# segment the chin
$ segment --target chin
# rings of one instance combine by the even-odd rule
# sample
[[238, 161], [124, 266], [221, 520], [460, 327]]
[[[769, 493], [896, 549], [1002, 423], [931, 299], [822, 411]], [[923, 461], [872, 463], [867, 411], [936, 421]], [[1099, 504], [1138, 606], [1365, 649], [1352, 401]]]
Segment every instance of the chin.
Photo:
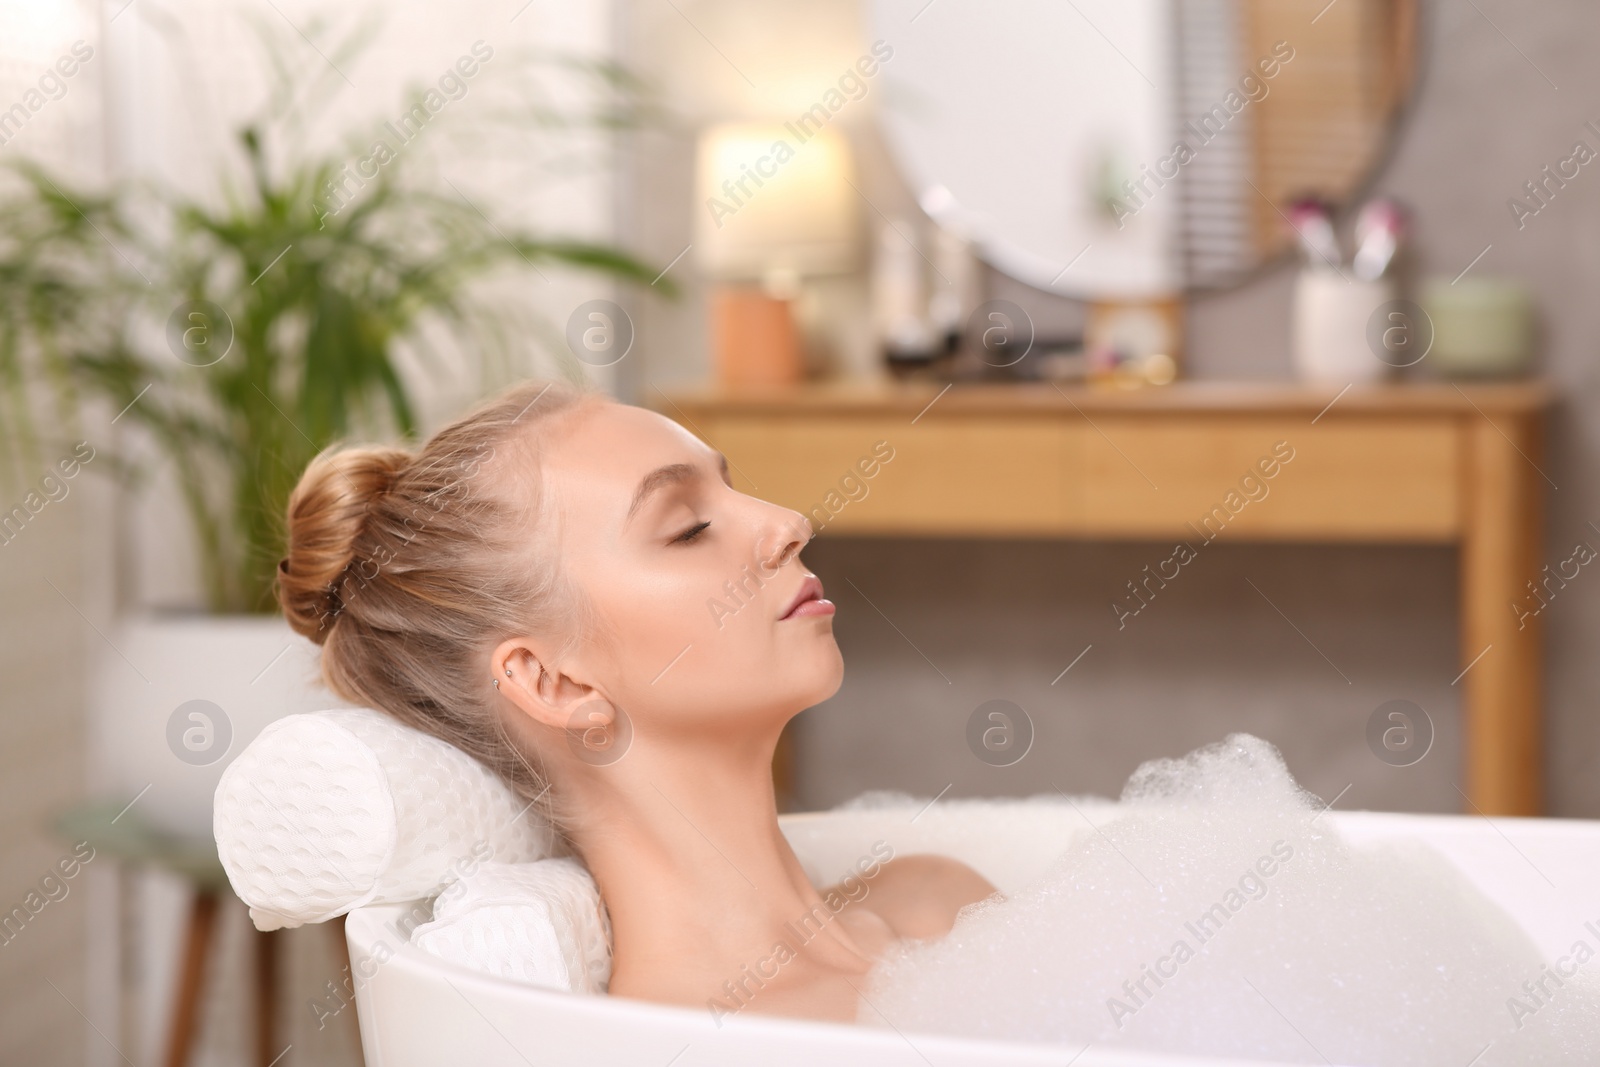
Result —
[[842, 653], [830, 634], [813, 675], [814, 690], [805, 706], [809, 707], [827, 700], [837, 692], [842, 684], [844, 672]]
[[777, 699], [791, 717], [832, 697], [841, 687], [844, 673], [843, 656], [830, 632], [792, 658], [785, 655], [783, 663], [760, 673], [773, 681]]

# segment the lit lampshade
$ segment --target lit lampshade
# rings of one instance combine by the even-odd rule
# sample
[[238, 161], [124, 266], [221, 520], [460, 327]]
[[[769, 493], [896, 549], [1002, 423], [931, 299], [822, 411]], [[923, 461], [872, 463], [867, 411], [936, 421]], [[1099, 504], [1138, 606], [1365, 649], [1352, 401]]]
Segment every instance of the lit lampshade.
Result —
[[848, 144], [833, 128], [803, 129], [793, 124], [736, 123], [711, 126], [700, 137], [697, 165], [696, 255], [706, 273], [721, 279], [751, 279], [844, 272], [855, 268], [859, 251], [860, 197], [850, 183], [855, 179]]
[[804, 376], [804, 358], [791, 304], [802, 276], [850, 271], [857, 265], [860, 201], [855, 188], [847, 142], [831, 128], [804, 128], [791, 124], [736, 123], [711, 127], [701, 136], [697, 158], [695, 248], [699, 266], [718, 281], [710, 298], [710, 332], [717, 377], [724, 386], [761, 388], [792, 385]]

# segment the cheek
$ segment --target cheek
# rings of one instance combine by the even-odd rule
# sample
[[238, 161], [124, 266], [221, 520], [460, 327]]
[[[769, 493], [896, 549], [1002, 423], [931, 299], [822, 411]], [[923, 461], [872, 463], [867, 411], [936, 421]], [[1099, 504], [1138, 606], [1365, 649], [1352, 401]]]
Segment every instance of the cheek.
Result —
[[700, 617], [704, 614], [704, 582], [691, 581], [684, 575], [633, 571], [631, 575], [622, 566], [612, 566], [602, 581], [589, 586], [592, 605], [618, 646], [628, 650], [627, 658], [642, 670], [665, 652], [669, 660], [687, 643], [693, 642], [704, 627]]
[[634, 559], [621, 552], [605, 559], [591, 558], [575, 573], [617, 651], [609, 657], [606, 670], [617, 692], [633, 694], [633, 699], [653, 701], [720, 682], [725, 676], [744, 676], [752, 665], [766, 662], [777, 587], [769, 579], [757, 584], [755, 569], [704, 547], [682, 546], [651, 561]]

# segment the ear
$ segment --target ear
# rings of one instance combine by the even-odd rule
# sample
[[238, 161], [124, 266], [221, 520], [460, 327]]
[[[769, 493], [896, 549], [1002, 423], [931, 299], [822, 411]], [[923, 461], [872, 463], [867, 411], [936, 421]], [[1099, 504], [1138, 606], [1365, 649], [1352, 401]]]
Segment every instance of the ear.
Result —
[[498, 693], [534, 722], [562, 731], [609, 727], [616, 720], [616, 709], [606, 697], [595, 687], [563, 673], [543, 659], [539, 644], [527, 637], [504, 640], [491, 654], [490, 663]]

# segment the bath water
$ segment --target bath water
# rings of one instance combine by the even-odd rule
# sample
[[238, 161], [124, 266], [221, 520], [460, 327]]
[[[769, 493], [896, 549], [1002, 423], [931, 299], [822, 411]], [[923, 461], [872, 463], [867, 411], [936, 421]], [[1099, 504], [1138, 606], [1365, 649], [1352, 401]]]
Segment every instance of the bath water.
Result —
[[869, 975], [858, 1017], [862, 1024], [969, 1036], [1061, 1042], [1073, 1052], [1091, 1043], [1195, 1054], [1388, 1067], [1498, 1067], [1600, 1063], [1600, 932], [1600, 914], [1574, 917], [1574, 952], [1547, 960], [1510, 916], [1479, 893], [1456, 868], [1422, 842], [1353, 845], [1341, 839], [1318, 800], [1295, 784], [1275, 747], [1250, 735], [1237, 734], [1178, 759], [1146, 762], [1128, 779], [1116, 821], [1075, 838], [1044, 876], [1008, 897], [971, 904], [944, 938], [898, 942]]

